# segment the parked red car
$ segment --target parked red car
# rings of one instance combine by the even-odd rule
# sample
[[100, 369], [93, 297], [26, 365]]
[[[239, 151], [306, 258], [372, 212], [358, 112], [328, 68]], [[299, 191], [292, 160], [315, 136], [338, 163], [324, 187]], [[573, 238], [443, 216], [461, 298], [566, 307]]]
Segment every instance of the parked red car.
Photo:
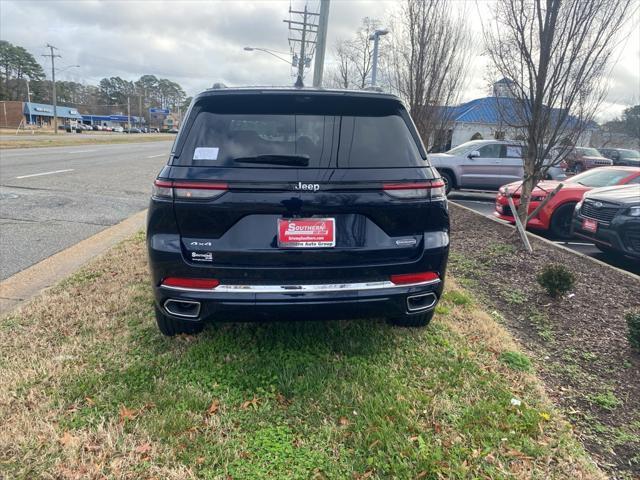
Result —
[[[555, 236], [565, 239], [570, 237], [570, 226], [575, 205], [581, 200], [585, 192], [595, 188], [618, 185], [631, 184], [640, 184], [640, 168], [632, 167], [617, 166], [595, 168], [574, 176], [562, 182], [564, 186], [528, 224], [528, 228], [540, 230], [550, 230]], [[513, 223], [514, 219], [505, 193], [507, 188], [511, 192], [515, 206], [519, 207], [519, 189], [522, 182], [514, 182], [500, 188], [496, 199], [494, 216]], [[560, 182], [556, 181], [543, 181], [533, 190], [529, 210], [529, 214], [544, 200], [547, 195], [555, 189]]]

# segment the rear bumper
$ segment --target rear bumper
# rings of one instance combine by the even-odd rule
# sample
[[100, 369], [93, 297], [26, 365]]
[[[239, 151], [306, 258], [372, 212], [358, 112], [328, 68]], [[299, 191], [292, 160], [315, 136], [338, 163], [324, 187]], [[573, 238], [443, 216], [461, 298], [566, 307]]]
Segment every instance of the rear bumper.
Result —
[[[435, 307], [443, 289], [449, 245], [448, 233], [442, 232], [437, 242], [428, 244], [416, 260], [382, 265], [363, 265], [342, 267], [274, 268], [257, 265], [250, 267], [196, 267], [187, 263], [182, 255], [178, 236], [161, 240], [147, 239], [154, 294], [157, 305], [167, 313], [167, 301], [198, 302], [190, 311], [197, 314], [192, 320], [226, 319], [234, 320], [277, 319], [330, 319], [398, 316], [429, 311]], [[163, 279], [169, 276], [219, 279], [220, 283], [216, 288], [208, 290], [174, 288], [161, 285]], [[408, 285], [396, 285], [389, 281], [391, 275], [435, 271], [440, 278], [433, 281]], [[412, 311], [408, 305], [408, 297], [423, 296], [411, 301], [414, 305], [426, 307]], [[303, 252], [291, 252], [297, 256]]]
[[[195, 321], [216, 319], [229, 320], [321, 320], [374, 317], [389, 317], [422, 313], [434, 309], [443, 290], [443, 279], [424, 283], [402, 286], [394, 285], [389, 282], [380, 282], [340, 284], [341, 288], [332, 288], [337, 284], [289, 285], [280, 287], [260, 285], [252, 286], [246, 285], [220, 286], [212, 290], [191, 290], [161, 286], [154, 288], [156, 302], [168, 314], [178, 318], [190, 319]], [[198, 307], [183, 312], [180, 308], [179, 302], [196, 302]]]

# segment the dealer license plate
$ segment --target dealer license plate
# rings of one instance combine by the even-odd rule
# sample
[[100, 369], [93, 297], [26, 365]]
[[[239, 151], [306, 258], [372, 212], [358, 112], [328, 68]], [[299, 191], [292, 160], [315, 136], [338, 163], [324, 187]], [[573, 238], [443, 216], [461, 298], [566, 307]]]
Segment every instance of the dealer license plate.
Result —
[[308, 219], [278, 219], [278, 246], [285, 248], [320, 248], [335, 247], [335, 218], [310, 218]]
[[582, 229], [589, 232], [596, 233], [598, 224], [596, 220], [588, 219], [583, 219], [582, 225]]

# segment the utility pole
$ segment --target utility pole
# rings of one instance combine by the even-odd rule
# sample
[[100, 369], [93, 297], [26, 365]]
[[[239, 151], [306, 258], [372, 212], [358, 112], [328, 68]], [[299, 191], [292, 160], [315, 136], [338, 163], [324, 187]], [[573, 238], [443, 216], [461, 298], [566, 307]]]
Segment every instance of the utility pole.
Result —
[[308, 13], [306, 3], [305, 6], [303, 16], [303, 23], [301, 37], [300, 55], [298, 63], [298, 78], [302, 80], [304, 76], [305, 56], [306, 31], [307, 29], [307, 17]]
[[142, 109], [142, 93], [140, 90], [139, 97], [139, 122], [138, 120], [140, 128], [142, 125], [142, 120], [143, 116]]
[[128, 125], [129, 133], [131, 133], [131, 123], [130, 104], [130, 96], [128, 96], [127, 99], [127, 107]]
[[50, 49], [50, 55], [42, 55], [42, 56], [51, 58], [52, 72], [52, 92], [53, 110], [54, 108], [53, 116], [53, 120], [54, 132], [57, 136], [58, 132], [57, 117], [57, 104], [56, 91], [55, 68], [55, 57], [61, 58], [62, 55], [54, 54], [54, 50], [58, 50], [55, 46], [49, 44], [45, 45]]
[[[316, 40], [308, 37], [312, 35], [318, 36], [318, 25], [314, 23], [309, 22], [309, 17], [319, 18], [320, 13], [309, 12], [307, 6], [305, 5], [304, 11], [296, 11], [289, 9], [289, 14], [299, 14], [303, 16], [302, 21], [286, 20], [282, 21], [289, 24], [289, 30], [291, 34], [289, 40], [292, 50], [296, 51], [296, 42], [300, 42], [300, 55], [298, 59], [297, 70], [297, 75], [296, 86], [300, 87], [303, 86], [304, 70], [306, 63], [306, 57], [309, 53], [308, 45], [316, 44]], [[296, 32], [301, 32], [300, 38], [296, 38]]]
[[323, 74], [326, 44], [328, 25], [328, 21], [330, 4], [330, 0], [320, 0], [320, 12], [318, 28], [314, 69], [313, 86], [317, 88], [321, 87], [323, 82]]
[[32, 122], [31, 99], [30, 101], [31, 97], [29, 80], [27, 77], [26, 81], [27, 93], [27, 102], [29, 113], [29, 124], [33, 123]]

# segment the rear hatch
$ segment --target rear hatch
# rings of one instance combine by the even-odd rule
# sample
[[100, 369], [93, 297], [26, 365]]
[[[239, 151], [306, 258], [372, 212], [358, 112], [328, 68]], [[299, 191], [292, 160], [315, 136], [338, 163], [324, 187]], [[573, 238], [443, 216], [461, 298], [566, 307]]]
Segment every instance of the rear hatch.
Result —
[[[401, 103], [393, 97], [296, 93], [262, 93], [214, 94], [202, 99], [193, 106], [176, 145], [166, 181], [174, 190], [174, 208], [185, 261], [201, 267], [237, 269], [252, 278], [252, 269], [341, 268], [385, 265], [416, 261], [423, 253], [426, 231], [443, 231], [446, 221], [438, 179], [426, 161], [426, 155], [408, 115]], [[432, 208], [431, 197], [438, 196], [439, 208]]]

